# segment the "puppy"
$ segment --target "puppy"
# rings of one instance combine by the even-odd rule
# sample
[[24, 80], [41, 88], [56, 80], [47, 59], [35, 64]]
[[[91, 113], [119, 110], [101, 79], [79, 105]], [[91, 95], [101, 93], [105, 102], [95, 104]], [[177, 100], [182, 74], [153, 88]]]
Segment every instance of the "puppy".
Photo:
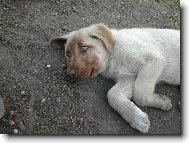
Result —
[[170, 109], [172, 106], [171, 101], [168, 97], [154, 93], [154, 89], [156, 84], [161, 81], [164, 81], [170, 84], [176, 85], [180, 85], [180, 31], [169, 29], [152, 29], [148, 28], [140, 29], [124, 29], [120, 30], [112, 29], [101, 23], [69, 33], [70, 34], [51, 40], [50, 45], [53, 49], [65, 48], [65, 55], [67, 59], [67, 74], [72, 78], [79, 80], [85, 80], [100, 74], [106, 77], [111, 78], [117, 82], [107, 93], [108, 101], [111, 107], [115, 110], [134, 128], [144, 133], [148, 131], [150, 127], [150, 122], [147, 114], [140, 110], [136, 105], [154, 107], [166, 110]]

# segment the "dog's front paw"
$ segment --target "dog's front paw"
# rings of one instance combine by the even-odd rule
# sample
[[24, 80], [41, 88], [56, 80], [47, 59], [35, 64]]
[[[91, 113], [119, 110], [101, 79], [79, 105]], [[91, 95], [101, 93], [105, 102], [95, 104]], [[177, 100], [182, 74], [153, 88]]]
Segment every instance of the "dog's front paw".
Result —
[[164, 110], [169, 110], [172, 106], [171, 101], [172, 100], [167, 97], [163, 95], [161, 97], [165, 103], [164, 102], [164, 106], [162, 106], [163, 111]]
[[136, 114], [131, 124], [132, 127], [140, 131], [145, 133], [148, 132], [148, 131], [150, 127], [150, 122], [148, 118], [148, 115], [146, 113], [142, 112], [139, 113], [141, 114]]

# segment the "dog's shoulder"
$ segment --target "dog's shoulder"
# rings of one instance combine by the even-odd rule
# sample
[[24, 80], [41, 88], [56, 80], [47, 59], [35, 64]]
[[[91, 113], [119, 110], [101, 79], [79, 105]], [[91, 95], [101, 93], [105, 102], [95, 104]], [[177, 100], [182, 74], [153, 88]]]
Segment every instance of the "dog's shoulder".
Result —
[[124, 47], [124, 48], [128, 47], [129, 49], [126, 50], [135, 50], [137, 47], [137, 50], [140, 50], [142, 48], [143, 50], [147, 48], [149, 51], [152, 47], [153, 48], [153, 52], [157, 47], [158, 50], [158, 48], [163, 50], [165, 48], [173, 48], [167, 46], [174, 45], [178, 45], [175, 47], [179, 47], [180, 39], [180, 32], [179, 30], [169, 29], [164, 29], [146, 28], [133, 28], [131, 29], [120, 29], [122, 30], [111, 29], [112, 32], [114, 36], [116, 42], [115, 47]]

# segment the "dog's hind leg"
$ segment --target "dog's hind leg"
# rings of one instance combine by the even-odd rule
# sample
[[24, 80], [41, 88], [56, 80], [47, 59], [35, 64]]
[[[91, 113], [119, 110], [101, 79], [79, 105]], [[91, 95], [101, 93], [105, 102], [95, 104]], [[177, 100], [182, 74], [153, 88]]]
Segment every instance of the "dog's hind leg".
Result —
[[139, 72], [136, 80], [135, 83], [133, 98], [133, 101], [138, 105], [143, 106], [147, 106], [159, 108], [166, 110], [170, 109], [172, 107], [171, 100], [167, 97], [162, 95], [162, 96], [159, 95], [154, 93], [154, 90], [157, 79], [159, 78], [165, 66], [165, 62], [164, 58], [159, 57], [153, 59], [147, 63], [141, 68]]
[[130, 100], [132, 97], [135, 78], [132, 78], [128, 77], [130, 78], [119, 80], [116, 84], [116, 85], [111, 88], [108, 93], [107, 98], [108, 96], [108, 101], [111, 107], [119, 113], [133, 128], [137, 129], [142, 132], [146, 132], [149, 130], [150, 126], [150, 122], [147, 114], [143, 112], [131, 101]]

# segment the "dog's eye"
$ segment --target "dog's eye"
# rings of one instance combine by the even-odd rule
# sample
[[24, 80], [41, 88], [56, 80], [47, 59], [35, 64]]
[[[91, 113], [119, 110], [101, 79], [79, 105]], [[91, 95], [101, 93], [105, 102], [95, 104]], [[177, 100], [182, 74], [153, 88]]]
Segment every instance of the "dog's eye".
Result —
[[96, 36], [92, 35], [90, 37], [94, 39], [100, 39]]
[[66, 51], [66, 56], [68, 57], [72, 56], [71, 55], [70, 51]]
[[86, 46], [81, 46], [81, 51], [84, 52], [86, 51], [88, 47]]

